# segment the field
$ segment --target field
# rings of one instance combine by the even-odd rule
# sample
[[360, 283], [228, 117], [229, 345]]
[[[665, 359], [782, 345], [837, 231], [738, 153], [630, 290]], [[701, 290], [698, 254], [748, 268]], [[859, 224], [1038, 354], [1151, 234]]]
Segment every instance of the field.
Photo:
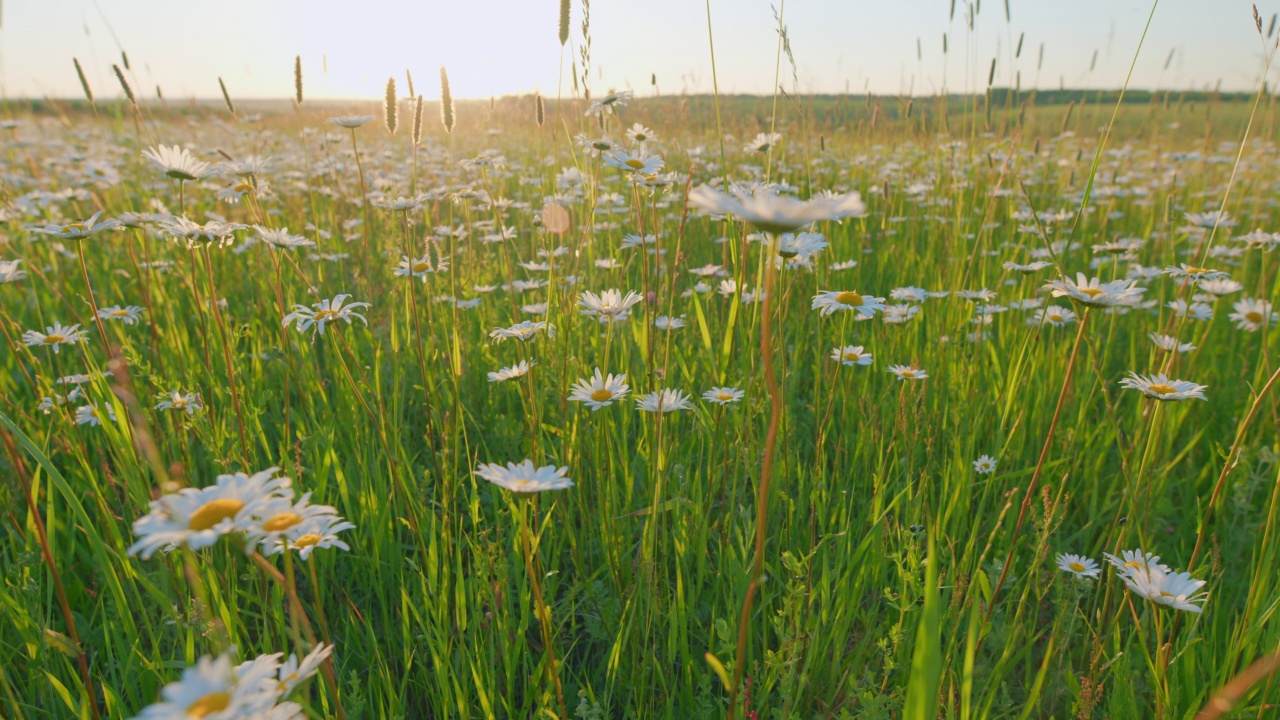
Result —
[[0, 241], [0, 507], [0, 717], [169, 718], [1187, 718], [1217, 699], [1206, 716], [1271, 717], [1276, 712], [1280, 543], [1276, 330], [1277, 152], [1273, 96], [1083, 94], [1071, 101], [1026, 93], [944, 98], [632, 96], [516, 97], [443, 104], [404, 94], [380, 105], [335, 106], [44, 101], [7, 108]]

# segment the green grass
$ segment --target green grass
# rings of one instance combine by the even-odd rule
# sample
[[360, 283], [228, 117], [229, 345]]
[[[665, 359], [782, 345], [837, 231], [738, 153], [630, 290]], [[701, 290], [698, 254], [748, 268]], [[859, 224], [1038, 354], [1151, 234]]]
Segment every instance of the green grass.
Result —
[[[569, 712], [583, 718], [721, 718], [730, 697], [707, 654], [734, 677], [739, 618], [754, 551], [756, 496], [769, 411], [759, 344], [760, 307], [715, 294], [681, 297], [698, 279], [686, 270], [715, 262], [754, 292], [763, 280], [764, 245], [743, 242], [749, 228], [685, 211], [685, 182], [762, 177], [767, 161], [740, 148], [771, 122], [769, 99], [722, 98], [729, 167], [721, 167], [711, 99], [670, 97], [634, 102], [607, 119], [612, 140], [634, 121], [651, 126], [675, 183], [670, 192], [632, 194], [623, 177], [567, 141], [580, 130], [598, 136], [580, 101], [547, 102], [548, 124], [536, 127], [530, 97], [459, 105], [457, 132], [444, 136], [434, 111], [415, 163], [405, 106], [394, 138], [376, 121], [356, 131], [367, 186], [390, 197], [432, 192], [423, 210], [408, 216], [370, 207], [358, 241], [343, 243], [343, 223], [364, 217], [349, 132], [323, 123], [329, 113], [267, 113], [259, 123], [231, 122], [224, 111], [145, 108], [145, 123], [114, 106], [23, 115], [7, 146], [3, 259], [22, 258], [27, 279], [0, 286], [2, 454], [0, 461], [0, 714], [13, 718], [91, 717], [75, 656], [53, 633], [70, 634], [22, 487], [30, 484], [104, 717], [133, 717], [201, 656], [233, 643], [242, 657], [308, 649], [294, 630], [287, 593], [228, 540], [201, 552], [130, 558], [131, 527], [166, 479], [203, 488], [221, 473], [275, 467], [353, 522], [348, 551], [316, 551], [314, 585], [305, 563], [295, 563], [299, 596], [318, 632], [323, 607], [346, 716], [512, 718], [559, 715], [516, 519], [522, 504], [471, 473], [480, 462], [566, 465], [577, 487], [533, 499], [534, 552]], [[869, 215], [817, 227], [831, 244], [809, 270], [779, 272], [772, 334], [783, 405], [767, 522], [766, 574], [751, 615], [745, 677], [750, 711], [769, 718], [1189, 717], [1251, 661], [1278, 648], [1276, 401], [1264, 396], [1213, 514], [1207, 505], [1239, 426], [1275, 366], [1276, 331], [1240, 332], [1227, 317], [1239, 296], [1276, 300], [1277, 261], [1256, 249], [1212, 261], [1245, 287], [1217, 304], [1212, 321], [1172, 324], [1163, 303], [1180, 295], [1168, 277], [1143, 282], [1156, 309], [1090, 316], [1047, 459], [1016, 543], [1013, 530], [1054, 413], [1077, 326], [1030, 328], [1019, 309], [996, 315], [985, 342], [969, 342], [974, 303], [955, 297], [927, 300], [916, 320], [900, 325], [819, 316], [808, 304], [818, 290], [847, 289], [886, 298], [894, 287], [995, 290], [1000, 304], [1035, 296], [1053, 269], [1025, 278], [1001, 269], [1044, 243], [1011, 216], [1029, 201], [1041, 212], [1077, 208], [1112, 101], [1030, 106], [959, 112], [956, 101], [916, 100], [909, 117], [851, 98], [782, 100], [769, 178], [794, 185], [800, 198], [830, 188], [862, 191]], [[115, 230], [83, 242], [96, 304], [150, 305], [139, 326], [105, 325], [129, 369], [85, 387], [93, 402], [114, 404], [119, 421], [81, 428], [67, 407], [36, 410], [57, 376], [107, 367], [77, 260], [27, 227], [179, 204], [177, 185], [149, 166], [139, 153], [156, 142], [187, 144], [198, 156], [271, 154], [265, 217], [349, 258], [333, 263], [263, 246], [210, 252], [244, 419], [243, 445], [202, 259], [153, 232]], [[1059, 255], [1066, 272], [1087, 271], [1093, 244], [1126, 236], [1147, 239], [1136, 260], [1147, 267], [1190, 262], [1183, 213], [1218, 209], [1250, 103], [1179, 99], [1122, 106], [1085, 214], [1049, 228], [1081, 245]], [[1202, 616], [1161, 609], [1128, 593], [1108, 568], [1097, 581], [1077, 581], [1055, 568], [1056, 553], [1100, 554], [1143, 544], [1176, 570], [1187, 569], [1204, 518], [1204, 547], [1194, 572], [1211, 592]], [[1264, 97], [1226, 209], [1241, 222], [1214, 239], [1276, 227], [1274, 109]], [[1177, 358], [1170, 375], [1208, 385], [1208, 401], [1159, 405], [1116, 385], [1129, 371], [1158, 372], [1164, 360], [1146, 337], [1171, 327], [1200, 349]], [[367, 324], [335, 325], [320, 338], [280, 329], [281, 307], [314, 302], [307, 287], [372, 303]], [[412, 284], [391, 274], [399, 256], [445, 224], [468, 232], [438, 242], [450, 270]], [[578, 293], [615, 288], [654, 294], [611, 331], [576, 312]], [[570, 385], [596, 368], [627, 373], [632, 394], [598, 413], [566, 400]], [[525, 318], [514, 306], [546, 301], [555, 338], [493, 344], [487, 333]], [[215, 181], [185, 186], [186, 215], [253, 222], [253, 205], [217, 202]], [[498, 289], [472, 310], [433, 300], [516, 278], [549, 277], [550, 287], [512, 296]], [[57, 354], [20, 345], [22, 332], [79, 321], [88, 339]], [[695, 409], [661, 417], [635, 411], [634, 397], [665, 386], [693, 394]], [[178, 388], [202, 393], [208, 409], [191, 417], [151, 410], [158, 394]], [[517, 238], [490, 245], [495, 209], [481, 198], [448, 196], [469, 187], [517, 202], [498, 213]], [[542, 200], [558, 192], [573, 221], [562, 236], [538, 228]], [[668, 253], [660, 264], [618, 244], [643, 225]], [[1280, 692], [1267, 680], [1242, 700], [1240, 717], [1263, 717]], [[296, 697], [317, 718], [334, 713], [334, 699], [317, 679]], [[828, 359], [833, 346], [865, 345], [875, 364], [845, 368]], [[697, 398], [713, 384], [745, 389], [746, 399], [723, 410]], [[507, 157], [507, 168], [480, 174], [457, 165], [491, 147]], [[538, 361], [529, 377], [491, 384], [485, 374], [526, 358]], [[560, 245], [569, 249], [548, 274], [515, 266]], [[930, 378], [899, 383], [886, 367], [917, 362]], [[645, 321], [661, 313], [684, 317], [688, 326], [666, 334]], [[86, 177], [86, 159], [118, 169], [116, 183]], [[189, 558], [204, 585], [208, 614], [182, 570]], [[976, 475], [971, 462], [986, 453], [999, 461], [994, 475]], [[558, 170], [577, 166], [584, 183], [557, 187]], [[1125, 277], [1128, 261], [1091, 274]], [[123, 384], [139, 398], [135, 407], [116, 398]], [[167, 271], [144, 269], [145, 259], [173, 261]], [[599, 270], [593, 261], [612, 256], [624, 267]]]

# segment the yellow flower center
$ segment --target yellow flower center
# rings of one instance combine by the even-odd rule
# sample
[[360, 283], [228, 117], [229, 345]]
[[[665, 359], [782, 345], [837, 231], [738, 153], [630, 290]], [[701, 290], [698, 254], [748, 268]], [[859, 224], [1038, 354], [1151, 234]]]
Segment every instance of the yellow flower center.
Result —
[[716, 395], [716, 398], [721, 401], [730, 401], [734, 399], [734, 397], [732, 394], [725, 392], [721, 392]]
[[225, 519], [233, 518], [245, 505], [242, 501], [232, 498], [219, 498], [208, 502], [204, 504], [190, 515], [188, 526], [189, 530], [201, 531], [210, 529]]
[[844, 360], [852, 362], [855, 362], [860, 359], [860, 354], [853, 352], [846, 352], [843, 356]]
[[836, 294], [835, 301], [841, 304], [858, 307], [864, 305], [864, 300], [862, 296], [856, 292], [850, 291], [846, 291]]
[[1160, 592], [1160, 596], [1163, 597], [1172, 598], [1176, 597], [1174, 594], [1167, 591], [1161, 590]]
[[1073, 572], [1080, 573], [1085, 571], [1085, 566], [1078, 562], [1072, 562], [1068, 564], [1068, 568]]
[[1157, 384], [1153, 384], [1148, 388], [1149, 392], [1160, 395], [1168, 395], [1176, 392], [1176, 389], [1168, 384], [1159, 383]]
[[430, 268], [430, 264], [425, 261], [415, 261], [412, 266], [412, 272], [424, 272]]
[[612, 391], [606, 388], [601, 388], [592, 392], [590, 396], [593, 401], [600, 402], [610, 401], [613, 397]]
[[123, 317], [131, 315], [128, 310], [120, 309], [112, 311], [112, 317]]
[[1193, 275], [1204, 274], [1210, 272], [1207, 268], [1192, 266], [1190, 266], [1185, 269], [1185, 273], [1189, 275]]
[[262, 526], [263, 530], [269, 532], [276, 532], [285, 530], [302, 522], [302, 518], [294, 512], [286, 512], [275, 515], [264, 522]]
[[1086, 295], [1090, 298], [1093, 299], [1100, 295], [1104, 294], [1104, 292], [1101, 288], [1089, 287], [1079, 287], [1078, 289], [1080, 293]]
[[1062, 322], [1064, 319], [1062, 315], [1056, 313], [1048, 315], [1048, 320], [1051, 322]]
[[304, 548], [313, 546], [319, 543], [322, 539], [320, 535], [313, 533], [308, 533], [303, 535], [293, 542], [293, 546], [296, 548]]
[[58, 334], [50, 334], [45, 336], [45, 344], [56, 344], [66, 342], [66, 337], [62, 335]]
[[901, 376], [908, 378], [914, 378], [916, 375], [915, 371], [910, 369], [905, 369], [900, 372]]
[[1125, 563], [1125, 567], [1130, 568], [1136, 570], [1143, 570], [1147, 569], [1146, 563], [1134, 560], [1132, 560]]
[[644, 168], [645, 164], [644, 162], [636, 158], [630, 158], [623, 163], [632, 169], [637, 170]]
[[1244, 317], [1249, 321], [1253, 323], [1258, 323], [1262, 321], [1263, 317], [1262, 313], [1255, 311], [1249, 311], [1244, 314]]
[[234, 186], [233, 190], [238, 193], [246, 193], [252, 190], [253, 186], [247, 182], [241, 182]]
[[179, 397], [174, 399], [171, 404], [174, 408], [181, 409], [185, 408], [189, 403], [183, 398]]
[[204, 695], [186, 708], [187, 716], [193, 718], [203, 718], [211, 714], [225, 710], [231, 703], [231, 694], [226, 691], [219, 691]]
[[64, 232], [82, 233], [88, 229], [83, 223], [75, 223], [65, 226]]
[[338, 313], [332, 310], [325, 309], [316, 311], [314, 318], [315, 321], [329, 320], [333, 318], [337, 317]]

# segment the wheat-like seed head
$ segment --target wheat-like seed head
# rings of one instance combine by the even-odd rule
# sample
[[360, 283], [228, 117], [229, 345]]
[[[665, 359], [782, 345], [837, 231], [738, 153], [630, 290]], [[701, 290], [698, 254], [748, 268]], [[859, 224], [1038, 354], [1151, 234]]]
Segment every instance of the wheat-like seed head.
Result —
[[559, 25], [559, 41], [562, 46], [566, 44], [569, 36], [570, 22], [570, 10], [571, 0], [561, 0], [560, 4]]
[[440, 106], [442, 123], [447, 133], [451, 133], [454, 127], [456, 119], [454, 106], [446, 70], [442, 65], [440, 70], [441, 86], [441, 95]]
[[220, 76], [218, 80], [220, 88], [229, 112], [234, 116], [236, 115], [236, 111], [225, 84], [222, 78]]
[[94, 102], [94, 98], [86, 77], [80, 64], [77, 58], [73, 58], [73, 62], [79, 79], [86, 97], [92, 105]]
[[413, 120], [412, 131], [412, 141], [415, 147], [419, 145], [421, 141], [423, 124], [422, 124], [424, 104], [424, 97], [418, 96]]
[[295, 94], [295, 102], [300, 106], [303, 101], [303, 89], [302, 68], [300, 55], [295, 56], [294, 74]]
[[113, 64], [112, 68], [129, 102], [136, 107], [138, 105], [132, 89], [128, 83], [119, 65]]
[[545, 120], [545, 110], [543, 98], [540, 93], [535, 95], [535, 116], [537, 127], [543, 127]]
[[394, 135], [397, 128], [398, 114], [396, 91], [394, 78], [389, 78], [386, 86], [384, 106], [384, 121], [389, 134]]

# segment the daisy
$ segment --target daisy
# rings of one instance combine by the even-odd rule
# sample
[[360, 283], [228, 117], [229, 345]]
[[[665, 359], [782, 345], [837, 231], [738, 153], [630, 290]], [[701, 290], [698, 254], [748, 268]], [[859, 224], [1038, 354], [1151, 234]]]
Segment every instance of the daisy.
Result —
[[354, 129], [359, 127], [374, 119], [374, 115], [359, 115], [357, 116], [339, 116], [328, 119], [329, 123], [348, 129]]
[[544, 332], [550, 337], [555, 337], [555, 326], [543, 321], [523, 321], [508, 328], [497, 328], [490, 332], [489, 337], [498, 342], [508, 339], [516, 339], [522, 341], [534, 341], [539, 333]]
[[1138, 570], [1144, 570], [1150, 567], [1155, 567], [1166, 573], [1170, 572], [1170, 567], [1159, 563], [1160, 557], [1140, 550], [1123, 550], [1121, 555], [1117, 556], [1104, 552], [1104, 559], [1116, 569], [1118, 574], [1123, 576]]
[[897, 376], [899, 381], [914, 380], [921, 380], [929, 378], [927, 372], [918, 368], [902, 365], [890, 365], [887, 371]]
[[1196, 349], [1195, 345], [1191, 343], [1180, 343], [1176, 337], [1150, 332], [1148, 336], [1157, 347], [1166, 352], [1173, 352], [1184, 353], [1192, 351]]
[[263, 242], [274, 247], [285, 249], [293, 249], [303, 247], [314, 247], [316, 243], [302, 236], [289, 234], [288, 228], [273, 229], [254, 224], [253, 228], [257, 233], [258, 238]]
[[581, 295], [578, 304], [584, 308], [581, 313], [590, 317], [599, 317], [604, 321], [625, 320], [629, 315], [630, 308], [642, 301], [642, 296], [633, 291], [628, 291], [627, 295], [623, 296], [620, 290], [613, 289], [604, 291], [599, 295], [585, 290]]
[[642, 145], [655, 140], [656, 136], [652, 130], [637, 122], [631, 128], [626, 131], [627, 138]]
[[336, 548], [347, 552], [351, 548], [338, 537], [337, 533], [356, 528], [355, 525], [335, 514], [321, 514], [309, 518], [283, 531], [274, 543], [265, 547], [264, 552], [268, 556], [283, 553], [286, 549], [298, 552], [300, 559], [306, 562], [314, 550]]
[[196, 666], [185, 669], [180, 680], [166, 685], [161, 692], [161, 700], [145, 708], [134, 720], [187, 720], [191, 718], [209, 718], [213, 720], [227, 720], [254, 717], [269, 711], [278, 699], [275, 676], [278, 669], [278, 655], [270, 655], [233, 669], [230, 653], [225, 653], [216, 658], [205, 656], [198, 661]]
[[664, 166], [664, 161], [660, 156], [648, 154], [643, 149], [633, 150], [616, 150], [605, 153], [604, 158], [604, 166], [616, 168], [643, 175], [650, 175], [660, 172]]
[[550, 465], [536, 468], [531, 460], [526, 459], [519, 464], [508, 462], [506, 467], [495, 463], [479, 465], [474, 472], [478, 476], [515, 493], [530, 493], [565, 489], [573, 486], [574, 482], [565, 476], [569, 468]]
[[117, 305], [98, 309], [97, 315], [99, 319], [113, 321], [120, 321], [127, 325], [135, 325], [140, 319], [144, 308], [137, 306], [128, 306], [122, 307]]
[[1003, 269], [1009, 272], [1017, 272], [1025, 274], [1031, 274], [1052, 266], [1051, 262], [1040, 260], [1025, 264], [1021, 264], [1010, 261], [1006, 261], [1003, 265]]
[[419, 277], [425, 283], [429, 274], [448, 271], [448, 256], [438, 256], [437, 261], [433, 264], [430, 257], [430, 253], [425, 253], [422, 258], [411, 259], [403, 254], [394, 275], [398, 277]]
[[926, 290], [922, 288], [908, 286], [892, 289], [889, 297], [894, 300], [919, 303], [924, 301], [928, 298], [928, 294]]
[[764, 133], [762, 132], [757, 134], [755, 138], [743, 146], [743, 151], [748, 153], [767, 152], [782, 139], [780, 133]]
[[0, 261], [0, 284], [14, 283], [27, 277], [27, 273], [19, 268], [22, 259], [17, 259], [6, 261]]
[[358, 307], [371, 307], [371, 303], [363, 302], [344, 303], [349, 294], [339, 294], [330, 299], [313, 304], [313, 309], [296, 303], [291, 312], [283, 318], [282, 325], [287, 327], [291, 323], [296, 323], [297, 331], [304, 332], [314, 325], [318, 334], [323, 335], [326, 323], [333, 323], [339, 320], [345, 321], [349, 325], [353, 316], [367, 325], [367, 319], [353, 310]]
[[661, 414], [675, 411], [692, 409], [690, 402], [690, 397], [678, 390], [664, 388], [636, 399], [637, 409], [641, 411]]
[[175, 144], [171, 147], [161, 145], [143, 151], [142, 155], [148, 159], [168, 177], [184, 181], [191, 181], [206, 177], [214, 173], [215, 169], [211, 164], [195, 159], [188, 150]]
[[1057, 556], [1058, 569], [1071, 573], [1077, 577], [1088, 578], [1096, 578], [1100, 571], [1098, 564], [1093, 560], [1084, 556], [1063, 553]]
[[[653, 234], [642, 236], [634, 234], [626, 234], [623, 237], [620, 249], [627, 249], [656, 244], [657, 236]], [[609, 266], [600, 266], [597, 260], [597, 266], [609, 269]], [[615, 268], [621, 266], [611, 266]]]
[[693, 206], [717, 215], [731, 215], [769, 233], [776, 234], [795, 231], [823, 220], [864, 216], [867, 209], [856, 192], [832, 198], [821, 197], [805, 201], [761, 189], [749, 191], [735, 186], [729, 195], [705, 185], [700, 185], [689, 192], [688, 202]]
[[[91, 427], [99, 427], [102, 423], [102, 414], [99, 406], [92, 404], [76, 407], [74, 420], [77, 425], [87, 425]], [[101, 407], [105, 408], [108, 419], [114, 423], [116, 420], [116, 416], [113, 408], [110, 404], [106, 404]]]
[[510, 367], [503, 368], [495, 372], [488, 372], [488, 379], [491, 383], [496, 382], [500, 382], [524, 376], [529, 372], [532, 366], [536, 364], [536, 361], [522, 361]]
[[1201, 292], [1219, 297], [1241, 291], [1244, 286], [1239, 282], [1229, 279], [1219, 279], [1215, 280], [1204, 280], [1197, 283], [1197, 289]]
[[996, 468], [996, 459], [984, 454], [980, 456], [977, 460], [973, 461], [974, 470], [979, 474], [990, 474], [994, 472]]
[[1098, 278], [1089, 279], [1082, 273], [1078, 273], [1074, 282], [1068, 278], [1051, 281], [1045, 285], [1045, 289], [1051, 290], [1053, 297], [1067, 297], [1087, 306], [1104, 307], [1132, 305], [1137, 303], [1145, 288], [1135, 287], [1132, 280], [1118, 280], [1102, 284]]
[[1134, 569], [1120, 576], [1130, 591], [1160, 605], [1195, 613], [1202, 613], [1201, 604], [1207, 599], [1208, 591], [1200, 591], [1207, 581], [1194, 579], [1186, 572], [1170, 573], [1158, 566], [1148, 566]]
[[333, 649], [333, 645], [321, 642], [299, 662], [296, 655], [291, 653], [287, 659], [281, 663], [278, 671], [276, 691], [282, 696], [286, 696], [302, 683], [314, 676], [323, 662], [329, 657]]
[[211, 220], [202, 225], [183, 217], [169, 216], [158, 221], [159, 228], [173, 240], [184, 240], [187, 248], [193, 248], [215, 244], [224, 247], [234, 242], [234, 233], [248, 227], [240, 224]]
[[[295, 501], [291, 495], [268, 498], [257, 504], [246, 520], [244, 528], [247, 550], [259, 546], [269, 554], [278, 550], [281, 540], [291, 530], [312, 521], [323, 518], [338, 518], [336, 508], [326, 505], [310, 504], [311, 493], [305, 493]], [[295, 537], [300, 537], [303, 533], [299, 534], [295, 533]]]
[[723, 406], [738, 402], [745, 396], [745, 392], [741, 390], [731, 387], [712, 387], [701, 396], [705, 400]]
[[79, 323], [68, 327], [55, 322], [53, 326], [45, 328], [44, 334], [34, 330], [25, 331], [21, 339], [27, 347], [42, 346], [52, 348], [56, 354], [62, 345], [79, 343], [85, 341], [85, 334], [79, 330]]
[[583, 403], [593, 411], [612, 404], [614, 400], [619, 400], [628, 393], [629, 387], [626, 383], [626, 374], [615, 375], [611, 374], [605, 376], [600, 369], [596, 368], [591, 378], [578, 380], [572, 388], [568, 400]]
[[278, 468], [272, 467], [249, 476], [242, 473], [217, 476], [215, 484], [204, 488], [186, 488], [149, 502], [150, 512], [133, 523], [133, 533], [139, 538], [128, 550], [129, 555], [140, 554], [145, 561], [158, 549], [167, 550], [182, 546], [197, 550], [213, 545], [221, 536], [245, 529], [258, 505], [274, 497], [292, 497], [291, 480], [285, 477], [275, 477]]
[[589, 116], [599, 116], [612, 113], [615, 108], [624, 107], [634, 96], [634, 91], [629, 91], [612, 92], [602, 97], [592, 101], [584, 115]]
[[1119, 384], [1123, 387], [1138, 390], [1148, 397], [1162, 401], [1178, 401], [1192, 398], [1196, 399], [1207, 400], [1203, 392], [1208, 387], [1183, 380], [1171, 380], [1161, 372], [1151, 376], [1143, 376], [1131, 371], [1131, 377], [1122, 379]]
[[681, 318], [675, 318], [664, 315], [654, 319], [654, 326], [662, 330], [673, 330], [682, 328], [686, 326], [685, 321]]
[[1221, 271], [1200, 267], [1187, 265], [1186, 263], [1181, 263], [1180, 267], [1168, 266], [1164, 268], [1163, 272], [1175, 278], [1185, 278], [1197, 283], [1203, 280], [1222, 280], [1229, 279], [1229, 273]]
[[1075, 322], [1077, 317], [1075, 312], [1068, 308], [1059, 307], [1055, 305], [1042, 308], [1040, 312], [1033, 315], [1027, 318], [1027, 324], [1034, 326], [1045, 324], [1056, 327], [1060, 327]]
[[831, 359], [838, 361], [846, 366], [863, 365], [861, 366], [870, 365], [873, 361], [872, 354], [864, 352], [864, 348], [860, 346], [845, 345], [847, 346], [837, 347], [832, 350]]
[[112, 218], [98, 223], [98, 218], [103, 214], [100, 210], [85, 221], [66, 224], [50, 224], [35, 231], [39, 233], [53, 236], [62, 239], [80, 240], [89, 238], [99, 232], [117, 227], [120, 223]]
[[778, 245], [777, 254], [784, 259], [801, 258], [810, 258], [830, 245], [825, 241], [825, 236], [819, 233], [803, 232], [799, 233], [783, 233], [778, 239]]
[[1253, 299], [1245, 298], [1233, 303], [1234, 312], [1227, 317], [1235, 322], [1237, 328], [1250, 332], [1255, 332], [1264, 327], [1273, 325], [1280, 319], [1280, 315], [1272, 311], [1272, 304], [1264, 299]]
[[1165, 305], [1172, 311], [1174, 316], [1181, 318], [1188, 318], [1200, 321], [1206, 321], [1212, 319], [1213, 315], [1213, 307], [1203, 302], [1193, 302], [1189, 306], [1185, 299], [1180, 298], [1169, 302]]
[[862, 295], [854, 291], [822, 291], [813, 297], [811, 309], [819, 310], [821, 316], [828, 316], [839, 310], [853, 310], [859, 316], [865, 318], [872, 318], [877, 310], [884, 310], [884, 298]]
[[203, 409], [203, 401], [198, 393], [184, 393], [176, 390], [164, 396], [162, 400], [152, 407], [156, 410], [171, 410], [184, 411], [189, 415], [193, 415], [197, 411]]

